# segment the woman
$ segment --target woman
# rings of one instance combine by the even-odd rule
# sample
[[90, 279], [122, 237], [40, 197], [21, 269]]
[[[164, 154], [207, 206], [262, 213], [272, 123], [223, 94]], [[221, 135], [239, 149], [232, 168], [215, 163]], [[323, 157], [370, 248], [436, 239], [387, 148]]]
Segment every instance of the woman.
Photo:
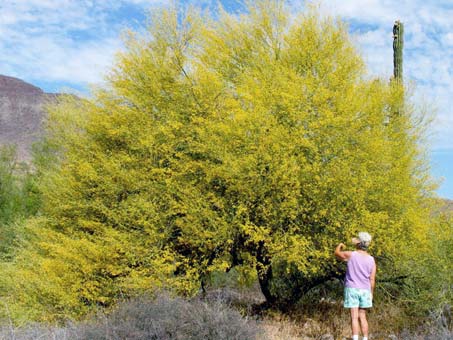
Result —
[[366, 309], [372, 307], [373, 294], [375, 286], [376, 266], [374, 258], [366, 252], [371, 242], [371, 235], [366, 232], [360, 232], [357, 238], [353, 238], [352, 241], [356, 247], [356, 251], [345, 251], [346, 245], [341, 243], [335, 248], [335, 256], [339, 259], [347, 262], [347, 268], [344, 285], [345, 286], [344, 297], [344, 307], [350, 309], [351, 317], [351, 324], [353, 340], [358, 340], [360, 327], [363, 335], [363, 340], [368, 340], [368, 323], [366, 317]]

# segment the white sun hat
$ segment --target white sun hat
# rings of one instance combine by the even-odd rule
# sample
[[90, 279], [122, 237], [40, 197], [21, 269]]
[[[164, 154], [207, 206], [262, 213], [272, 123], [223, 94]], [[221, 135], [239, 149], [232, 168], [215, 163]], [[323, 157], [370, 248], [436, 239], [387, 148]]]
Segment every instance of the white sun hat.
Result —
[[370, 245], [372, 239], [371, 235], [367, 232], [359, 232], [358, 235], [358, 237], [354, 237], [351, 241], [355, 244], [361, 244], [367, 247]]

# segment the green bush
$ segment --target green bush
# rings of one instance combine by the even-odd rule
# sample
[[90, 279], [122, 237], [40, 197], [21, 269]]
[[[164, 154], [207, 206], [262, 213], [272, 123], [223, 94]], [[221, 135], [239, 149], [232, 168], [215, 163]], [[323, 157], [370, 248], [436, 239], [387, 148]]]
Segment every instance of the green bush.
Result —
[[15, 148], [8, 146], [0, 146], [0, 257], [4, 257], [12, 253], [12, 249], [15, 239], [21, 231], [22, 219], [37, 213], [40, 205], [40, 194], [37, 185], [37, 178], [28, 165], [17, 161]]
[[412, 276], [407, 280], [403, 291], [405, 300], [408, 301], [409, 311], [413, 314], [430, 314], [434, 319], [443, 320], [444, 326], [451, 329], [453, 326], [453, 322], [451, 314], [451, 309], [453, 305], [453, 263], [452, 259], [453, 255], [453, 217], [444, 215], [438, 217], [438, 224], [434, 225], [429, 235], [430, 251], [427, 253], [421, 252], [414, 258], [412, 272]]

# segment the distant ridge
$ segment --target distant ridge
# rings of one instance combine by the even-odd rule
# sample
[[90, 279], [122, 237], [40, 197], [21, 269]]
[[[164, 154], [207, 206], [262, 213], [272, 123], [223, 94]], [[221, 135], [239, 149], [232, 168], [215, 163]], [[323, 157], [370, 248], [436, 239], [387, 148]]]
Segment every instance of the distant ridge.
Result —
[[50, 94], [46, 93], [41, 89], [22, 80], [4, 75], [0, 75], [0, 145], [15, 145], [17, 149], [18, 161], [29, 161], [31, 158], [31, 149], [32, 145], [39, 137], [42, 133], [42, 125], [45, 115], [43, 108], [43, 104], [47, 101], [55, 98], [56, 94]]
[[45, 93], [41, 89], [35, 86], [25, 82], [17, 78], [1, 75], [0, 76], [0, 95], [8, 95], [12, 96], [19, 95], [40, 95]]

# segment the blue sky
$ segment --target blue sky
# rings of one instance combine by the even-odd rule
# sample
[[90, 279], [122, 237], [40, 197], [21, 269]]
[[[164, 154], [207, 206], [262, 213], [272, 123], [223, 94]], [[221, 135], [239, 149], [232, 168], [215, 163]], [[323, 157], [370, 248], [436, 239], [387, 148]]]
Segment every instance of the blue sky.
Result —
[[[169, 0], [2, 0], [0, 4], [0, 74], [15, 76], [38, 86], [50, 93], [70, 89], [86, 93], [90, 84], [102, 83], [103, 76], [113, 63], [115, 52], [122, 48], [120, 33], [127, 28], [141, 30], [146, 24], [147, 13], [169, 4]], [[378, 76], [388, 79], [392, 73], [392, 28], [394, 20], [399, 19], [405, 23], [405, 80], [407, 84], [416, 83], [415, 101], [428, 104], [428, 108], [435, 108], [429, 142], [434, 176], [444, 180], [438, 191], [440, 196], [453, 199], [453, 99], [453, 2], [449, 0], [403, 0], [396, 2], [392, 0], [326, 0], [318, 2], [321, 12], [339, 17], [349, 23], [350, 31], [357, 46], [368, 66], [372, 76]], [[214, 6], [215, 0], [187, 0], [178, 2], [185, 5], [189, 2], [204, 8]], [[222, 4], [229, 10], [237, 10], [240, 6], [237, 0], [222, 0]], [[304, 7], [305, 1], [292, 0], [290, 4], [296, 12]]]

